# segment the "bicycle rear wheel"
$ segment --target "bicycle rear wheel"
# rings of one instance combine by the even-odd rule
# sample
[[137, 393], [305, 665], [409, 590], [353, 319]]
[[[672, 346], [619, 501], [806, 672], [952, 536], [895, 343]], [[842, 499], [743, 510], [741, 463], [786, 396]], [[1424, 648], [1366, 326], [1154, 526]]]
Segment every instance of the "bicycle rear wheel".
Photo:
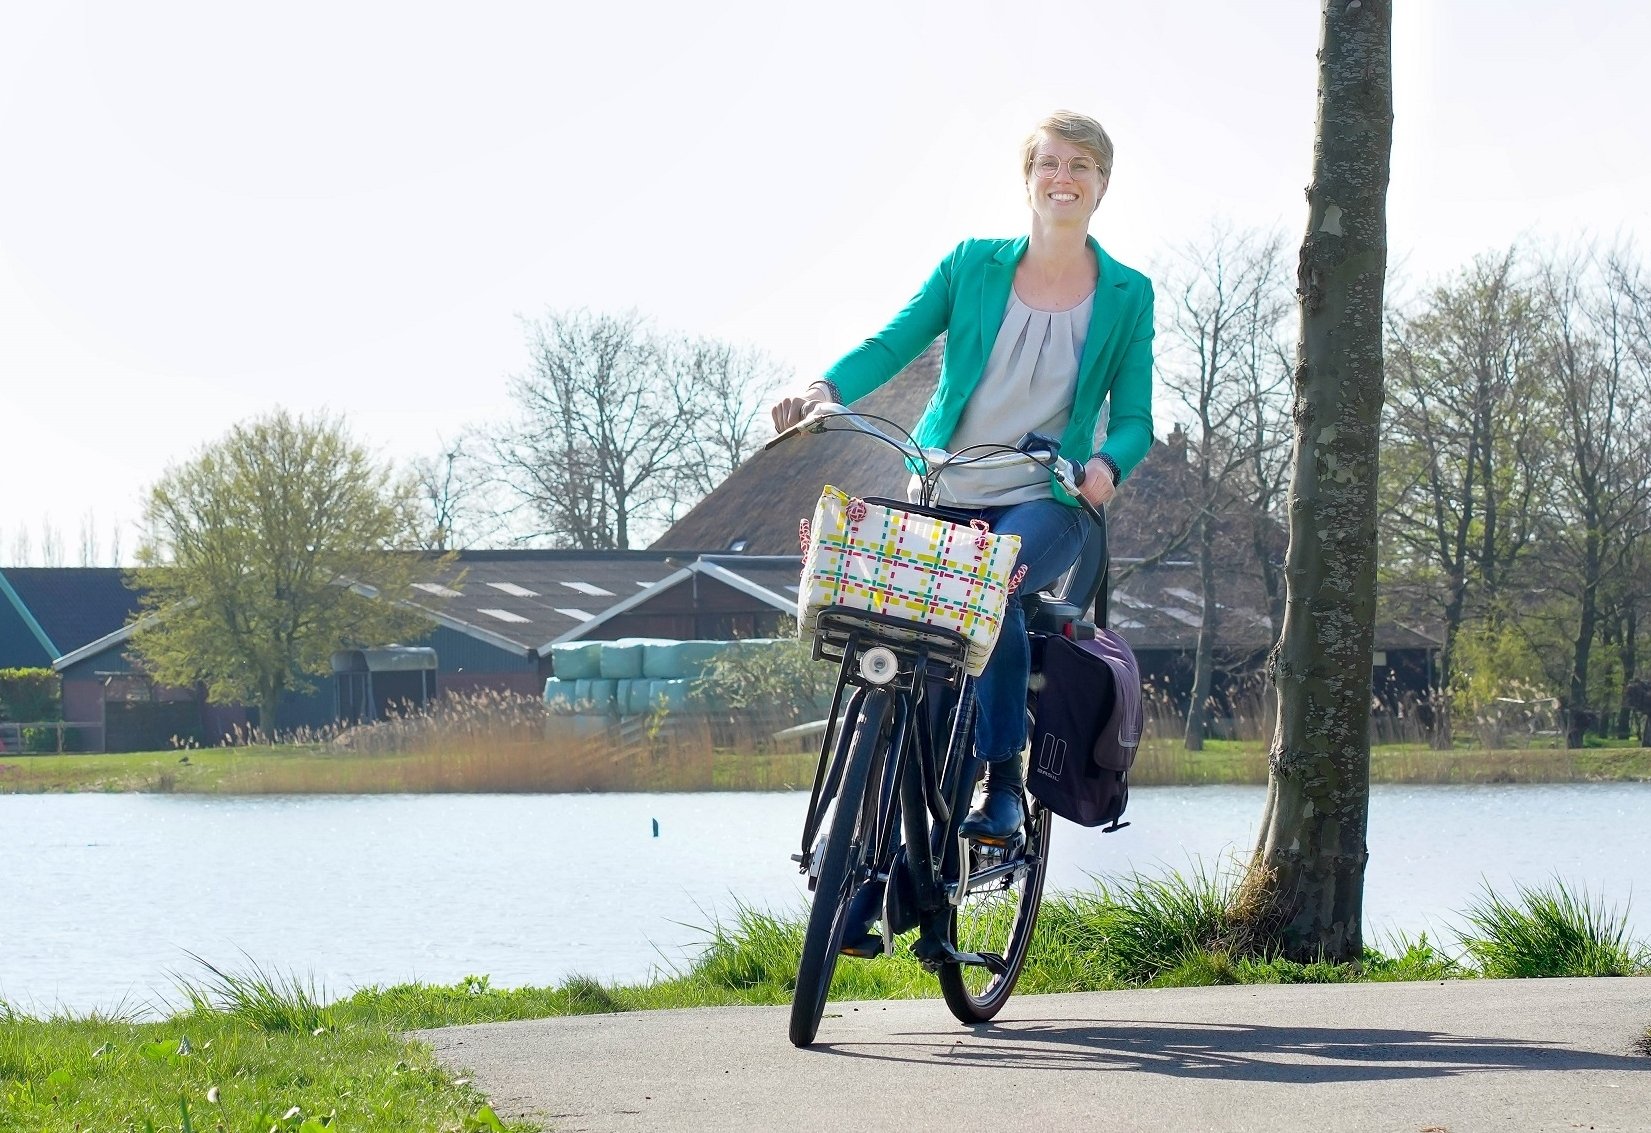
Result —
[[877, 689], [864, 697], [846, 759], [847, 763], [833, 806], [828, 835], [823, 845], [790, 1014], [789, 1036], [795, 1047], [809, 1046], [816, 1036], [845, 932], [844, 914], [856, 889], [865, 880], [867, 856], [871, 854], [872, 823], [865, 796], [870, 773], [885, 738], [885, 727], [890, 715], [890, 694]]
[[1005, 961], [1002, 973], [979, 965], [945, 964], [937, 973], [946, 1002], [956, 1018], [965, 1023], [982, 1023], [994, 1018], [1012, 994], [1029, 953], [1039, 911], [1046, 872], [1053, 815], [1034, 801], [1028, 811], [1025, 828], [1026, 842], [1021, 854], [994, 859], [991, 848], [971, 844], [971, 877], [985, 878], [989, 870], [1003, 866], [1002, 878], [967, 894], [951, 914], [952, 943], [960, 952], [995, 953]]

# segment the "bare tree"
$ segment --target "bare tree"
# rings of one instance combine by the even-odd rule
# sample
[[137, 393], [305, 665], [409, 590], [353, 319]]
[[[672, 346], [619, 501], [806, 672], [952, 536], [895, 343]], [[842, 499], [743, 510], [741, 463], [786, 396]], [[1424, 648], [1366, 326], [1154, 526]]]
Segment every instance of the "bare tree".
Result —
[[628, 548], [632, 526], [671, 495], [665, 480], [673, 466], [684, 421], [667, 382], [657, 341], [636, 312], [615, 316], [578, 311], [527, 322], [532, 370], [512, 381], [510, 389], [520, 411], [518, 422], [495, 448], [496, 459], [538, 519], [542, 533], [557, 543], [583, 549]]
[[1221, 528], [1237, 519], [1246, 544], [1258, 537], [1251, 525], [1271, 521], [1255, 515], [1277, 492], [1278, 451], [1282, 446], [1280, 391], [1287, 385], [1288, 369], [1279, 364], [1277, 334], [1288, 305], [1277, 237], [1215, 229], [1207, 239], [1184, 247], [1173, 266], [1159, 272], [1161, 292], [1174, 296], [1158, 364], [1163, 384], [1189, 418], [1186, 449], [1191, 496], [1185, 540], [1199, 569], [1202, 608], [1184, 736], [1188, 750], [1203, 749], [1220, 626], [1219, 591], [1233, 564], [1220, 545]]
[[97, 565], [100, 558], [100, 550], [96, 527], [95, 511], [88, 509], [81, 521], [79, 533], [79, 567], [91, 567]]
[[680, 485], [684, 495], [673, 503], [684, 510], [715, 488], [758, 447], [757, 428], [766, 407], [780, 388], [785, 375], [778, 363], [760, 351], [706, 338], [684, 338], [668, 346], [674, 387], [683, 414], [692, 424], [685, 439]]
[[64, 547], [61, 533], [51, 521], [43, 518], [41, 526], [41, 551], [42, 565], [46, 567], [61, 567], [64, 563]]
[[520, 414], [492, 451], [499, 475], [536, 519], [539, 533], [554, 543], [586, 549], [626, 548], [646, 532], [658, 529], [722, 478], [747, 452], [764, 390], [773, 388], [772, 365], [760, 356], [707, 340], [675, 341], [655, 331], [635, 312], [612, 316], [579, 311], [553, 314], [527, 324], [533, 369], [510, 386]]
[[1299, 959], [1355, 960], [1363, 954], [1362, 889], [1367, 853], [1370, 688], [1376, 584], [1376, 495], [1383, 374], [1382, 334], [1386, 248], [1385, 204], [1392, 140], [1391, 6], [1388, 0], [1326, 1], [1322, 9], [1317, 121], [1307, 229], [1297, 271], [1301, 329], [1294, 383], [1294, 468], [1289, 497], [1286, 618], [1274, 654], [1279, 714], [1270, 752], [1269, 786], [1256, 851], [1236, 898], [1232, 917], [1255, 947]]
[[451, 441], [443, 441], [440, 453], [415, 459], [409, 466], [420, 516], [417, 524], [423, 549], [442, 552], [478, 545], [498, 535], [504, 526], [503, 509], [495, 498], [497, 484], [490, 464], [476, 455], [485, 448], [485, 443], [467, 432]]

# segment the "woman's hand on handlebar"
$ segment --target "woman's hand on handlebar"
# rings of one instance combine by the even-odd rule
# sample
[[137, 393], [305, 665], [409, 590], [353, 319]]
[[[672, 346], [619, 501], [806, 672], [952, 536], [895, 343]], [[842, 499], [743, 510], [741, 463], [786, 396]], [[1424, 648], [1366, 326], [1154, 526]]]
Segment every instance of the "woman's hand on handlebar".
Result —
[[775, 431], [779, 433], [795, 425], [820, 405], [834, 402], [834, 392], [825, 382], [815, 382], [803, 395], [790, 395], [783, 397], [771, 407], [771, 413]]
[[1097, 458], [1092, 458], [1084, 466], [1084, 477], [1078, 491], [1085, 500], [1095, 507], [1100, 508], [1111, 502], [1116, 495], [1117, 489], [1113, 481], [1110, 466]]
[[779, 433], [795, 425], [813, 411], [824, 400], [806, 396], [785, 396], [771, 407], [771, 413], [775, 432]]

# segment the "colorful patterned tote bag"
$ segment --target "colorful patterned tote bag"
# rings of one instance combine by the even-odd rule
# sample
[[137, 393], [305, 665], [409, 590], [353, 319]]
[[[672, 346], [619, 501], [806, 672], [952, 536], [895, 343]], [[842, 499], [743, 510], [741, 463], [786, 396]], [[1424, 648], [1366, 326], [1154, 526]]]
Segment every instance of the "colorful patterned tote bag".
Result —
[[965, 666], [970, 675], [979, 676], [1000, 632], [1005, 603], [1018, 578], [1011, 578], [1020, 543], [1019, 536], [992, 534], [984, 522], [961, 523], [850, 496], [831, 486], [825, 487], [811, 522], [803, 526], [805, 560], [799, 594], [799, 634], [813, 634], [819, 612], [833, 606], [861, 609], [955, 631], [969, 641]]

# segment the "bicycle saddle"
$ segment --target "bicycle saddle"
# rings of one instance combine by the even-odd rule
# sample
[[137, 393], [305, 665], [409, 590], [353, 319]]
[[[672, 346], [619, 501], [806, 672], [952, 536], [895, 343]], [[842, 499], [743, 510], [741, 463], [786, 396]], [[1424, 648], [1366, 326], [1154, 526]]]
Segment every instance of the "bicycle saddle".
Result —
[[1073, 567], [1057, 585], [1056, 592], [1036, 592], [1022, 597], [1028, 632], [1060, 635], [1067, 625], [1082, 621], [1086, 612], [1093, 606], [1093, 625], [1104, 628], [1107, 623], [1109, 588], [1109, 560], [1104, 513], [1098, 522], [1084, 513], [1084, 521], [1089, 524], [1083, 548]]

